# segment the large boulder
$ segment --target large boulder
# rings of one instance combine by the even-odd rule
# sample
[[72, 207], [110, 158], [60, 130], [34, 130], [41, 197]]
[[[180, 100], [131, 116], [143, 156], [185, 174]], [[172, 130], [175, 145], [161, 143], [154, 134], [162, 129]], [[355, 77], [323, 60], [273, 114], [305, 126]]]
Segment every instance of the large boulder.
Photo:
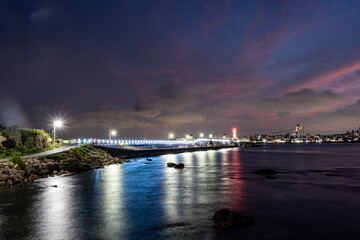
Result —
[[39, 135], [36, 135], [34, 140], [36, 144], [37, 148], [38, 147], [44, 148], [44, 149], [48, 147], [49, 144], [48, 139], [46, 136], [38, 134]]
[[22, 170], [20, 166], [17, 164], [15, 164], [14, 169], [18, 170]]
[[35, 175], [39, 174], [40, 170], [38, 165], [27, 165], [25, 169], [25, 172], [26, 176], [31, 176], [29, 175], [35, 174]]
[[0, 135], [0, 147], [4, 146], [1, 144], [6, 141], [7, 138], [3, 136]]
[[215, 222], [215, 227], [220, 228], [228, 228], [245, 225], [252, 224], [255, 222], [253, 217], [249, 216], [241, 215], [236, 212], [232, 211], [228, 209], [222, 209], [214, 213], [213, 218]]
[[9, 175], [7, 174], [0, 174], [0, 181], [7, 181], [9, 177]]
[[2, 144], [5, 148], [13, 148], [17, 145], [16, 144], [22, 145], [21, 136], [9, 136], [11, 137], [7, 138], [6, 139]]
[[50, 162], [46, 164], [45, 167], [46, 170], [51, 173], [55, 171], [58, 171], [59, 169], [57, 165], [51, 162]]
[[29, 178], [30, 181], [33, 181], [39, 179], [39, 177], [37, 175], [33, 174], [31, 174]]

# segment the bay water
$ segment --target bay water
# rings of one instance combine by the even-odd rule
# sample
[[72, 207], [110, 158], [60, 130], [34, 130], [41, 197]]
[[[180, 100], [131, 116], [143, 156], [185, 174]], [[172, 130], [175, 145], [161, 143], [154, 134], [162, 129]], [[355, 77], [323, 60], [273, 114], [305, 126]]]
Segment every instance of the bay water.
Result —
[[[152, 161], [148, 161], [144, 158], [132, 159], [131, 162], [75, 174], [71, 176], [58, 176], [40, 180], [36, 183], [23, 187], [0, 188], [0, 239], [360, 239], [360, 144], [352, 144], [326, 144], [266, 145], [256, 148], [234, 148], [167, 155], [151, 157]], [[214, 212], [223, 208], [227, 208], [255, 218], [255, 224], [229, 229], [215, 229], [212, 217]], [[271, 168], [278, 172], [272, 179], [264, 175], [254, 174], [254, 170]], [[167, 162], [184, 163], [185, 169], [167, 168]], [[57, 184], [58, 188], [50, 187]]]

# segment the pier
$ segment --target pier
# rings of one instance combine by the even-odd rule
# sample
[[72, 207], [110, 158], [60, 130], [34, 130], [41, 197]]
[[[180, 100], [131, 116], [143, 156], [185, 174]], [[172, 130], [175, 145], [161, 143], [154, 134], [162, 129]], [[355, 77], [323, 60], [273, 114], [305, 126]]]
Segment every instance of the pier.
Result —
[[96, 146], [96, 147], [104, 150], [112, 156], [116, 157], [129, 159], [130, 158], [135, 158], [155, 156], [163, 155], [168, 154], [174, 154], [186, 152], [205, 151], [211, 150], [215, 150], [227, 148], [233, 148], [238, 146], [234, 144], [228, 144], [230, 145], [214, 146], [206, 146], [202, 147], [200, 146], [196, 147], [192, 147], [162, 148], [145, 149], [127, 148], [123, 148], [107, 146]]

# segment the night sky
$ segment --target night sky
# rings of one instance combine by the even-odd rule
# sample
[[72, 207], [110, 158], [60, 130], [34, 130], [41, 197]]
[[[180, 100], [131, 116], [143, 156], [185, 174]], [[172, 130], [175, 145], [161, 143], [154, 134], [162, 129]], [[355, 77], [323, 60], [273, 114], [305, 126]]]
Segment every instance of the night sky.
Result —
[[360, 126], [360, 50], [360, 1], [241, 1], [237, 0], [209, 1], [182, 0], [176, 1], [114, 0], [100, 1], [55, 1], [1, 0], [0, 8], [0, 121], [8, 125], [19, 123], [21, 127], [45, 128], [53, 117], [65, 117], [67, 127], [60, 134], [67, 137], [107, 137], [108, 127], [118, 128], [120, 138], [143, 138], [146, 131], [150, 138], [165, 138], [169, 132], [175, 132], [176, 136], [192, 133], [231, 134], [231, 127], [235, 125], [239, 128], [241, 134], [274, 132], [292, 128], [298, 123], [305, 127], [305, 132], [321, 133], [351, 130]]

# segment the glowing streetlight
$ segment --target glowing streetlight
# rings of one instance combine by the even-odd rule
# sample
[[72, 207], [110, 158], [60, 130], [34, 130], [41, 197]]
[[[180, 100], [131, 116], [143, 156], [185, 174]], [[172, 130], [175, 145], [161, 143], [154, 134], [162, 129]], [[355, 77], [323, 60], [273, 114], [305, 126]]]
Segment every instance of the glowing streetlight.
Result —
[[213, 134], [209, 134], [209, 138], [213, 138]]
[[200, 133], [199, 136], [201, 138], [205, 137], [204, 136], [204, 133]]
[[174, 133], [169, 133], [169, 139], [174, 139]]
[[117, 131], [113, 129], [112, 128], [109, 132], [109, 140], [110, 138], [110, 141], [112, 136], [116, 136], [117, 135]]
[[190, 139], [190, 135], [188, 133], [185, 137], [187, 140]]
[[54, 130], [54, 150], [55, 148], [55, 140], [56, 128], [59, 128], [63, 126], [63, 122], [60, 120], [55, 120], [53, 124]]

